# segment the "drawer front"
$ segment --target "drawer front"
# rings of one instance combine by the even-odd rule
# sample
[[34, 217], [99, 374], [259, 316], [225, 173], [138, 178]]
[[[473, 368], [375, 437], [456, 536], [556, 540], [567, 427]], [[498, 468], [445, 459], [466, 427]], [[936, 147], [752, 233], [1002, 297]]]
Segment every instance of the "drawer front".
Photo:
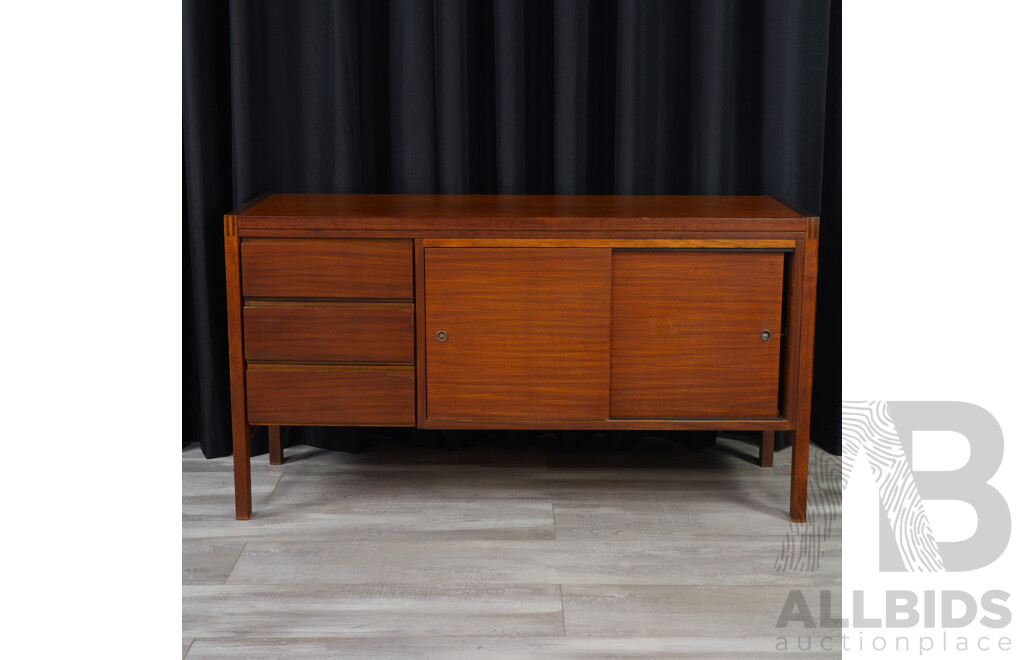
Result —
[[250, 367], [247, 371], [247, 413], [250, 424], [311, 425], [411, 426], [415, 426], [415, 374], [413, 368], [359, 368], [287, 367], [276, 365], [272, 367]]
[[413, 298], [412, 240], [371, 239], [250, 239], [241, 243], [241, 268], [242, 292], [244, 297], [296, 297], [358, 299], [386, 299], [409, 300]]
[[247, 306], [244, 310], [244, 350], [246, 360], [278, 362], [287, 361], [362, 363], [412, 363], [414, 359], [414, 309], [412, 304], [310, 304], [282, 303], [274, 306]]

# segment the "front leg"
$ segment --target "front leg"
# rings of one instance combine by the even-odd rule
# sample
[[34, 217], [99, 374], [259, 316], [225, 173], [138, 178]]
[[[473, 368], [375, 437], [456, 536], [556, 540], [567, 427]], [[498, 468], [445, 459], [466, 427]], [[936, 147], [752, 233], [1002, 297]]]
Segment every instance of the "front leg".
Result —
[[245, 422], [232, 424], [233, 442], [234, 484], [235, 492], [236, 520], [248, 520], [251, 516], [252, 511], [251, 498], [250, 441], [250, 427]]
[[801, 300], [800, 317], [797, 416], [795, 430], [792, 434], [792, 456], [790, 513], [792, 522], [806, 522], [808, 463], [811, 410], [817, 273], [818, 255], [818, 218], [808, 218], [805, 240], [801, 256], [803, 260], [800, 291]]
[[792, 522], [799, 523], [806, 522], [807, 487], [808, 471], [810, 417], [809, 410], [805, 420], [800, 416], [796, 430], [790, 433], [792, 444], [792, 453], [790, 514]]

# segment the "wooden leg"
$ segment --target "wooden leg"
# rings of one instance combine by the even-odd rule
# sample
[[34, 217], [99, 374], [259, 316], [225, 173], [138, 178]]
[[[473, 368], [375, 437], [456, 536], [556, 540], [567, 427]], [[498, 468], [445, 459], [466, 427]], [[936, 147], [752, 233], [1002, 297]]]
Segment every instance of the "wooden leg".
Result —
[[809, 435], [809, 415], [806, 423], [801, 419], [796, 430], [790, 433], [792, 444], [792, 456], [790, 506], [790, 516], [793, 523], [806, 523], [807, 483], [808, 473]]
[[245, 369], [242, 336], [242, 300], [240, 282], [240, 246], [235, 216], [225, 216], [224, 223], [226, 288], [228, 309], [228, 350], [230, 381], [231, 424], [232, 432], [236, 519], [247, 520], [251, 517], [250, 433], [246, 410]]
[[252, 512], [251, 497], [250, 444], [250, 429], [247, 424], [233, 424], [233, 455], [236, 517], [237, 520], [249, 520]]
[[760, 467], [773, 467], [774, 443], [775, 431], [774, 430], [763, 431], [762, 436], [759, 454]]
[[802, 252], [801, 292], [799, 345], [798, 392], [795, 431], [791, 432], [792, 444], [791, 492], [790, 511], [791, 521], [801, 523], [806, 522], [808, 465], [810, 428], [816, 295], [818, 235], [819, 222], [817, 218], [809, 218]]
[[268, 426], [269, 448], [269, 461], [271, 465], [282, 465], [284, 461], [280, 426], [276, 425]]

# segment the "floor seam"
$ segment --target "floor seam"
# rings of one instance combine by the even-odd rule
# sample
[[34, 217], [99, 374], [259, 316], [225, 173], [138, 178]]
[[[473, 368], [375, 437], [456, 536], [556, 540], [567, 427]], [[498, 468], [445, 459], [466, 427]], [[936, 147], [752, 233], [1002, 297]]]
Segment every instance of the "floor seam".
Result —
[[561, 611], [563, 628], [563, 637], [567, 637], [565, 615], [563, 585], [559, 583]]
[[276, 492], [277, 487], [278, 487], [283, 476], [283, 469], [278, 472], [278, 477], [266, 501], [266, 503], [268, 506], [273, 496]]
[[231, 575], [235, 569], [239, 560], [245, 549], [247, 547], [248, 541], [243, 543], [242, 547], [231, 568], [225, 577], [222, 584], [227, 585], [229, 579]]

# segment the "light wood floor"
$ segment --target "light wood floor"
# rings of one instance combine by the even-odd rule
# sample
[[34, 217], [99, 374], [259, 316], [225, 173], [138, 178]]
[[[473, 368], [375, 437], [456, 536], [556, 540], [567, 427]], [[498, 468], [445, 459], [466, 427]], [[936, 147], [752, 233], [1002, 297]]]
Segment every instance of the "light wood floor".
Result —
[[811, 630], [812, 652], [795, 649], [809, 640], [801, 624], [780, 631], [775, 626], [790, 589], [802, 589], [816, 618], [820, 590], [829, 589], [838, 603], [841, 574], [840, 460], [812, 446], [808, 525], [793, 525], [788, 522], [789, 449], [776, 453], [774, 469], [755, 466], [756, 447], [739, 439], [719, 438], [715, 447], [695, 451], [652, 437], [627, 452], [606, 451], [594, 440], [577, 453], [562, 453], [538, 439], [528, 449], [508, 450], [484, 439], [461, 451], [410, 448], [393, 441], [378, 440], [361, 455], [298, 447], [287, 449], [285, 466], [269, 466], [265, 455], [253, 459], [253, 520], [234, 521], [231, 458], [205, 460], [196, 444], [183, 451], [183, 656], [188, 658], [343, 657], [418, 658], [577, 658], [658, 657], [759, 658], [775, 654], [779, 636], [788, 639], [790, 654], [805, 658], [840, 657], [838, 637], [831, 653], [822, 652], [820, 639], [837, 631]]

